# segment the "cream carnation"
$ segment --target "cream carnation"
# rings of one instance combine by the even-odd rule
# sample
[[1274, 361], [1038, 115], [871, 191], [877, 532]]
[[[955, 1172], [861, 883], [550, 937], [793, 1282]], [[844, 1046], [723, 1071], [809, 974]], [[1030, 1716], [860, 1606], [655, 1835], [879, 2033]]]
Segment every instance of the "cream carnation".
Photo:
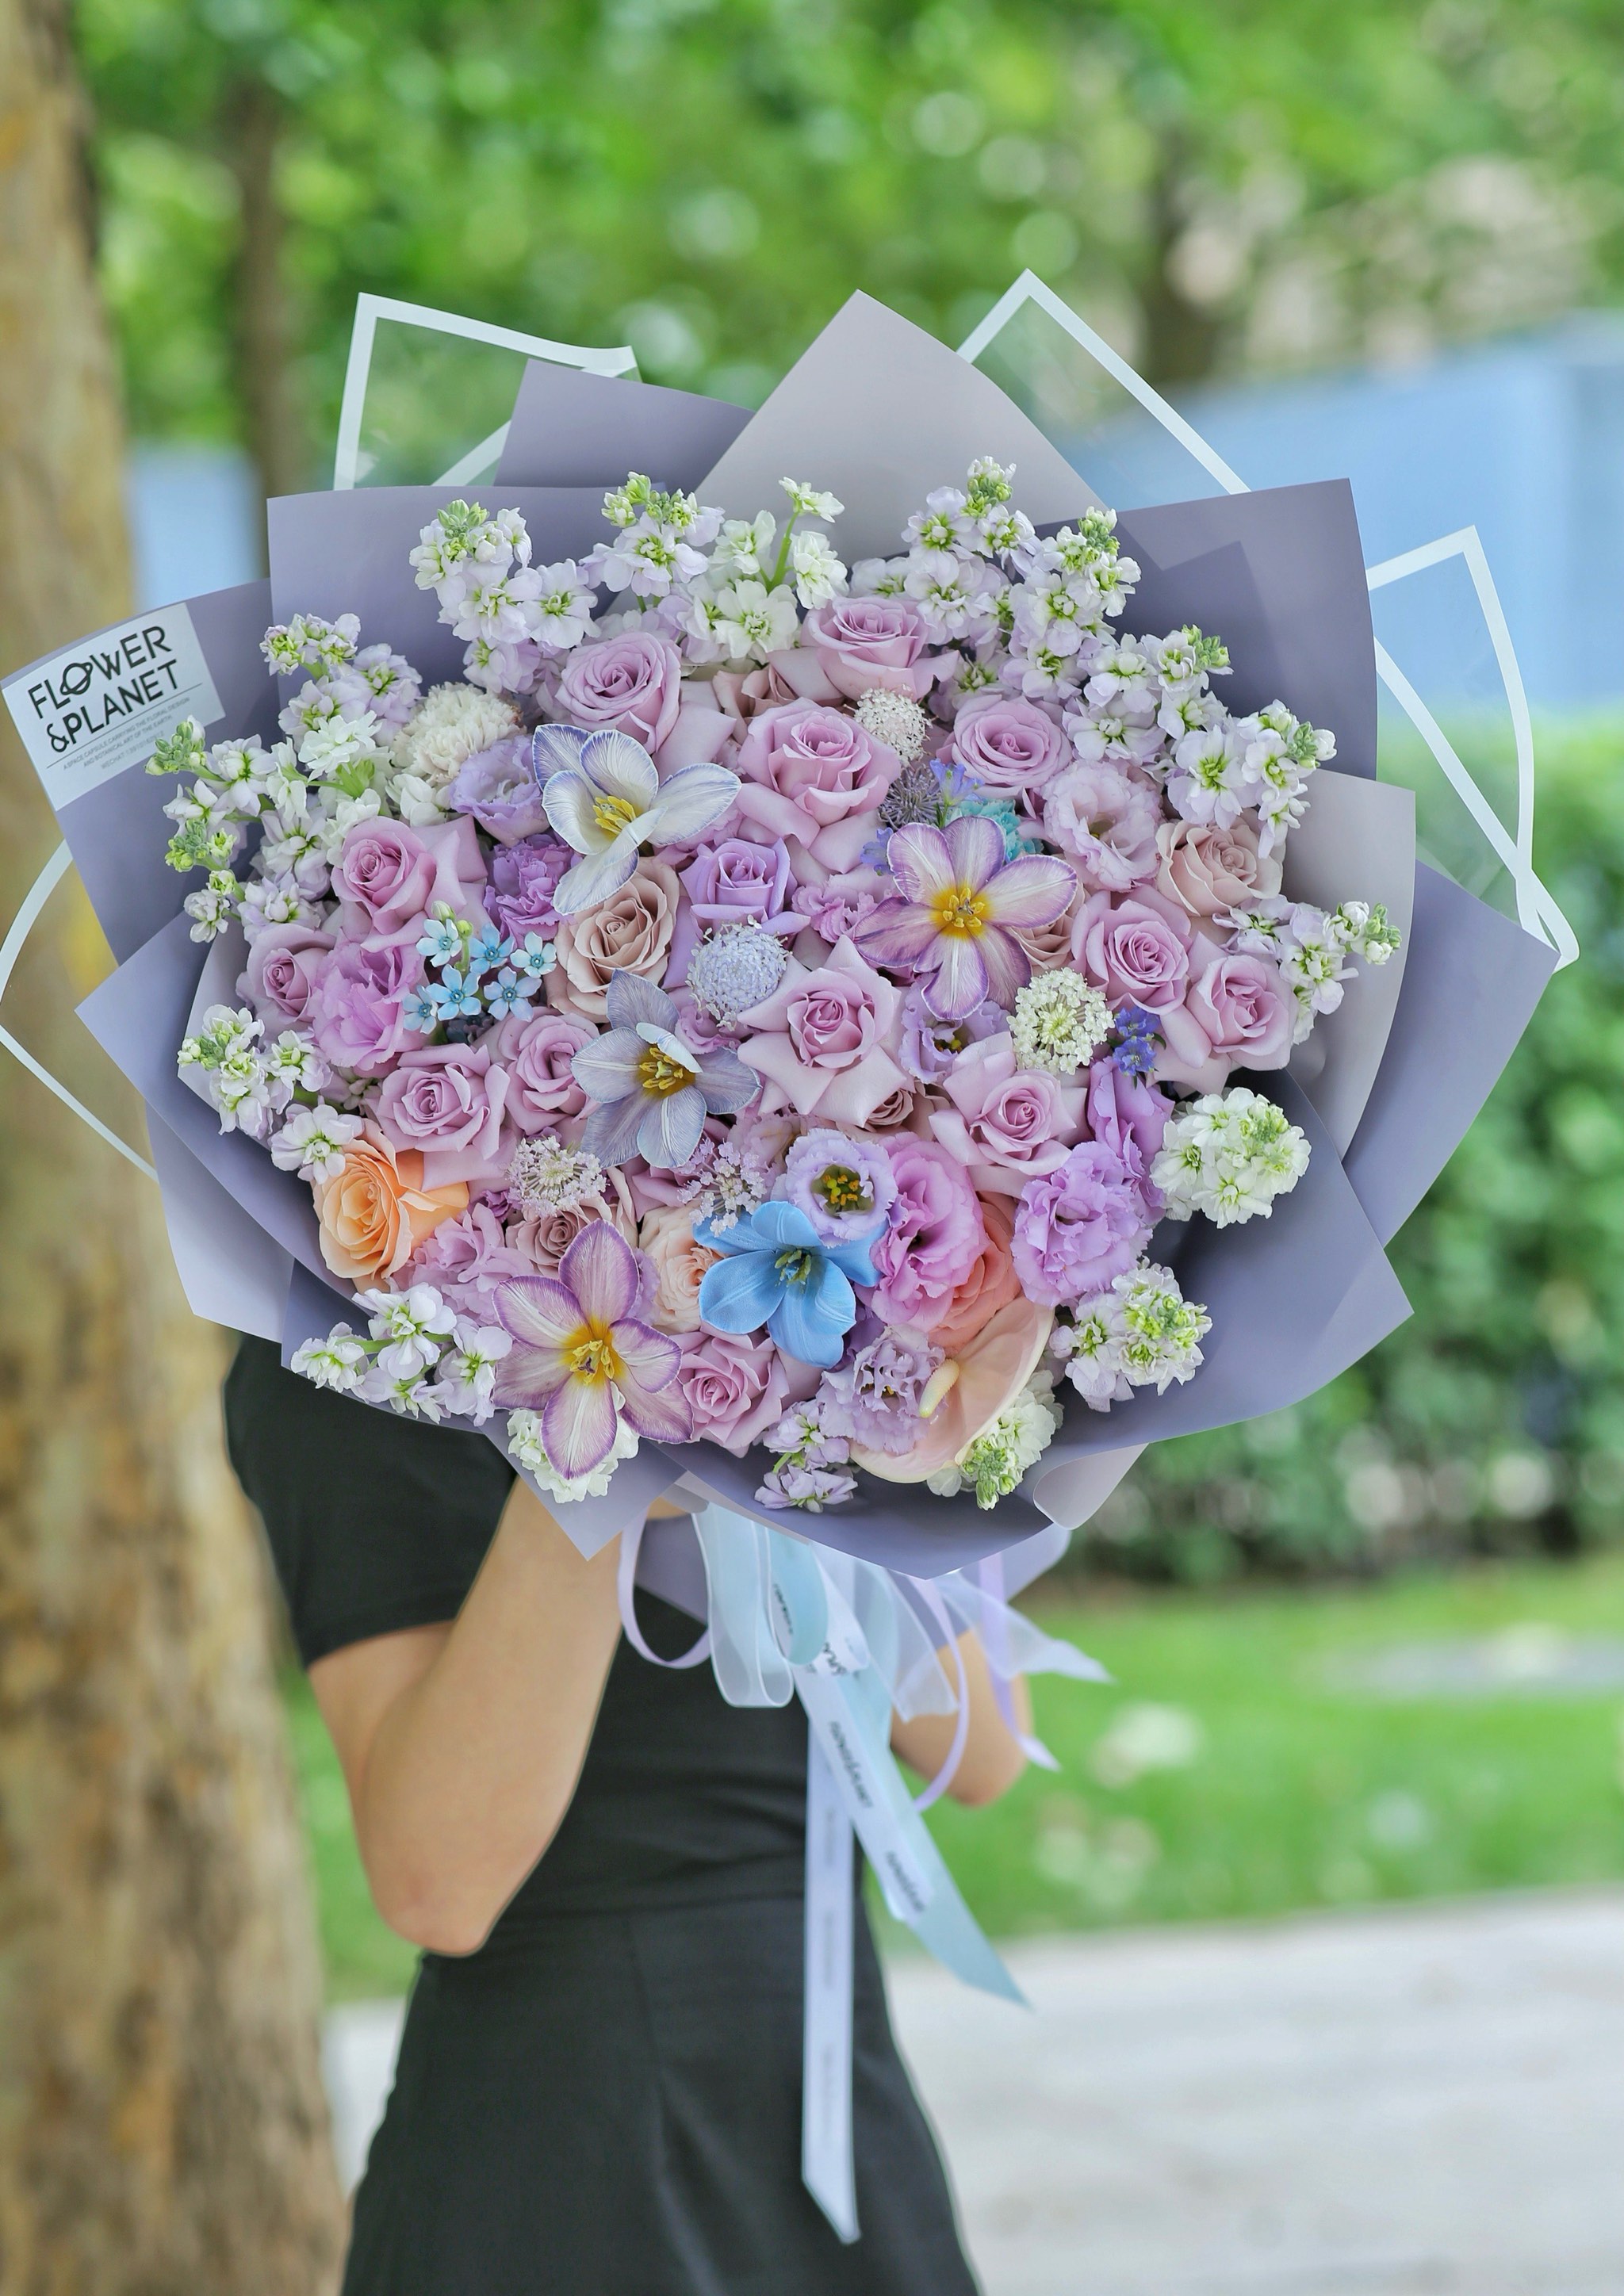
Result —
[[479, 688], [461, 683], [439, 685], [431, 689], [412, 718], [395, 737], [389, 755], [398, 775], [427, 783], [432, 790], [443, 789], [468, 759], [521, 729], [518, 716], [510, 704]]

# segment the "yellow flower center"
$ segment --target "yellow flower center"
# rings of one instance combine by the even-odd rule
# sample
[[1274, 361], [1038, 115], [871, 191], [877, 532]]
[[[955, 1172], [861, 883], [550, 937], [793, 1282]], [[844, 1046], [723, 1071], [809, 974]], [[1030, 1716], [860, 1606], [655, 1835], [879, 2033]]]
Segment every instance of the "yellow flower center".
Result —
[[866, 1189], [862, 1175], [850, 1168], [831, 1166], [824, 1170], [813, 1184], [815, 1193], [821, 1197], [833, 1214], [870, 1210], [873, 1206], [873, 1198]]
[[574, 1377], [594, 1384], [621, 1376], [623, 1367], [611, 1337], [604, 1328], [587, 1323], [579, 1327], [564, 1345], [563, 1353]]
[[694, 1070], [671, 1057], [658, 1046], [650, 1046], [642, 1056], [637, 1070], [640, 1088], [648, 1095], [663, 1098], [682, 1089], [694, 1081]]
[[931, 905], [936, 912], [939, 933], [965, 937], [978, 936], [985, 928], [990, 907], [984, 895], [967, 884], [956, 884], [946, 888], [935, 897]]
[[638, 817], [637, 808], [628, 800], [620, 798], [601, 797], [595, 803], [593, 812], [594, 823], [610, 837], [619, 835]]

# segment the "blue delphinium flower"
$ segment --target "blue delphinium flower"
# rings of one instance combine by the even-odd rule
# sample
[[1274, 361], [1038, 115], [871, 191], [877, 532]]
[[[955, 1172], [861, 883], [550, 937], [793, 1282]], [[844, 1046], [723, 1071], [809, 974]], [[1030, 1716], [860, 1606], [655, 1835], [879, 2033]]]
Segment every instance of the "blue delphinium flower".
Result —
[[878, 1280], [870, 1256], [871, 1239], [833, 1244], [820, 1238], [806, 1214], [795, 1205], [773, 1200], [718, 1231], [702, 1220], [693, 1227], [696, 1241], [725, 1256], [704, 1272], [698, 1301], [702, 1320], [720, 1331], [742, 1334], [766, 1327], [774, 1341], [788, 1356], [819, 1368], [831, 1368], [840, 1360], [846, 1334], [856, 1322], [857, 1309], [853, 1283], [872, 1285]]

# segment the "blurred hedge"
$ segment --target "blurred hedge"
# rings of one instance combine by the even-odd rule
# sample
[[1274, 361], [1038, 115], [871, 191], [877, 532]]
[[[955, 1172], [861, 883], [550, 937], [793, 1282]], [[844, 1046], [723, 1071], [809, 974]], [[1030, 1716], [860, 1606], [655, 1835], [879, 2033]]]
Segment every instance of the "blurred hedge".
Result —
[[1454, 1160], [1396, 1241], [1390, 1255], [1415, 1312], [1379, 1349], [1305, 1406], [1240, 1426], [1154, 1446], [1074, 1545], [1074, 1562], [1129, 1575], [1202, 1581], [1254, 1568], [1280, 1572], [1378, 1570], [1407, 1558], [1528, 1551], [1565, 1554], [1616, 1541], [1624, 1528], [1624, 730], [1571, 731], [1541, 743], [1540, 867], [1578, 931], [1581, 961], [1554, 978], [1518, 1052]]

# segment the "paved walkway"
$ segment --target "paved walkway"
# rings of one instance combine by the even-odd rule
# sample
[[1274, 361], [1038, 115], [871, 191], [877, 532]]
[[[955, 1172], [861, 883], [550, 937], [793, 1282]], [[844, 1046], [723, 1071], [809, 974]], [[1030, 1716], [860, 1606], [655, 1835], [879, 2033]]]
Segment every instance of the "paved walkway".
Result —
[[[951, 2161], [968, 2238], [989, 2296], [1624, 2296], [1624, 1890], [1488, 1898], [1458, 1905], [1026, 1944], [1008, 1955], [1037, 2015], [969, 1993], [929, 1964], [909, 1960], [892, 1971], [897, 2026]], [[357, 2164], [388, 2071], [398, 2012], [382, 2004], [335, 2013], [328, 2059], [347, 2161]]]

